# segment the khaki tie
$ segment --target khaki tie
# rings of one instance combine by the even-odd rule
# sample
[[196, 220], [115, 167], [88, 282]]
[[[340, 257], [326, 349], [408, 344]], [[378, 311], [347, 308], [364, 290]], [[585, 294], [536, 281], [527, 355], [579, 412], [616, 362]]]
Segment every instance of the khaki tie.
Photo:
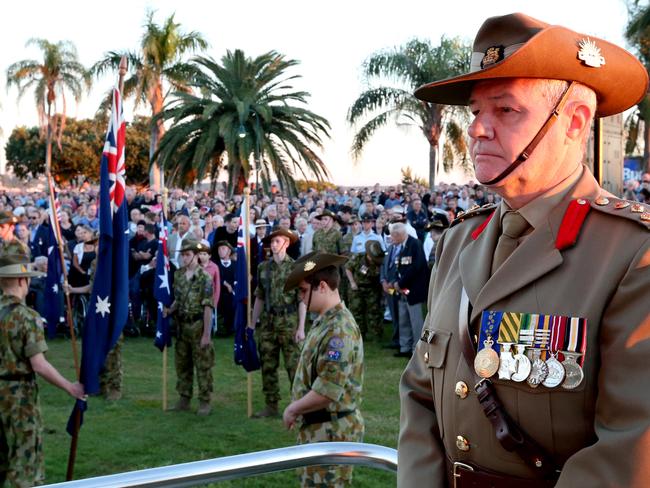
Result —
[[492, 263], [491, 274], [494, 274], [516, 248], [518, 244], [518, 239], [525, 231], [529, 227], [528, 223], [520, 213], [513, 211], [507, 211], [503, 217], [502, 222], [502, 233], [498, 240], [497, 245], [495, 249]]

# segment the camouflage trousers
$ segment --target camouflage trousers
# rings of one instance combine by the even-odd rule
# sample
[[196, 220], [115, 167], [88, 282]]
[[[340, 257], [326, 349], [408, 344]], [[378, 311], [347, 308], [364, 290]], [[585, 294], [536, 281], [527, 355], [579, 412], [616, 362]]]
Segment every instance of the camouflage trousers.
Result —
[[[348, 416], [328, 422], [301, 426], [298, 435], [298, 444], [322, 442], [362, 442], [364, 433], [364, 420], [358, 410]], [[351, 485], [353, 466], [330, 465], [332, 466], [315, 466], [298, 469], [300, 481], [303, 488], [343, 488]]]
[[123, 336], [120, 336], [114, 347], [109, 352], [106, 359], [102, 373], [100, 375], [100, 389], [102, 394], [106, 394], [111, 391], [121, 392], [123, 371], [122, 366], [122, 355], [121, 353], [124, 340]]
[[290, 385], [292, 385], [300, 355], [301, 345], [295, 343], [294, 336], [297, 323], [297, 314], [272, 316], [263, 321], [258, 330], [258, 348], [260, 357], [262, 378], [263, 393], [267, 404], [275, 404], [279, 402], [280, 398], [278, 369], [280, 365], [280, 352], [282, 354]]
[[0, 486], [21, 487], [29, 487], [42, 484], [45, 476], [42, 435], [42, 426], [38, 395], [38, 387], [36, 382], [25, 382], [0, 380]]
[[349, 308], [357, 323], [364, 338], [366, 338], [369, 330], [381, 340], [383, 333], [383, 309], [381, 301], [382, 295], [382, 289], [378, 284], [377, 287], [360, 287], [355, 291], [350, 291]]
[[202, 348], [200, 343], [203, 332], [203, 320], [192, 323], [180, 325], [175, 346], [175, 364], [177, 377], [176, 390], [181, 397], [192, 398], [194, 369], [196, 369], [198, 389], [198, 400], [209, 404], [213, 390], [213, 380], [212, 369], [215, 364], [215, 357], [214, 348], [212, 343]]

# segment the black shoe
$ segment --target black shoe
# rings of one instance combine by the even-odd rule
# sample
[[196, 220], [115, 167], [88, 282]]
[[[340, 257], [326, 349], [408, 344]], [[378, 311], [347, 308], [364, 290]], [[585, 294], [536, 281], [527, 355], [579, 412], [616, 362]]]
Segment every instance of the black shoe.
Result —
[[412, 354], [411, 352], [397, 352], [392, 355], [395, 357], [411, 358]]
[[382, 348], [385, 349], [399, 349], [399, 345], [398, 344], [388, 343], [390, 344], [383, 345]]

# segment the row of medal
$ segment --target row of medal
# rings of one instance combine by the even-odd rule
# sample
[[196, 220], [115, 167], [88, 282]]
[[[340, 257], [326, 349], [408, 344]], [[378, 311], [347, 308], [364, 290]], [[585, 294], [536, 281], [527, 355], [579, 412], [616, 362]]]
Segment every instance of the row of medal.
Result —
[[526, 382], [533, 389], [542, 385], [548, 388], [561, 387], [568, 390], [577, 388], [584, 380], [584, 373], [581, 366], [586, 348], [587, 319], [558, 316], [507, 312], [483, 311], [479, 341], [480, 347], [474, 362], [474, 370], [481, 378], [489, 378], [498, 373], [499, 379], [517, 382]]

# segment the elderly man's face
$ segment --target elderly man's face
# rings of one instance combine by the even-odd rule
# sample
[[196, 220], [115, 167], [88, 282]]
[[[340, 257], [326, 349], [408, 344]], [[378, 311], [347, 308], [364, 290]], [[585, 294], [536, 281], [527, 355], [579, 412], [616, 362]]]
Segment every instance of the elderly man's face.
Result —
[[189, 230], [190, 226], [190, 221], [188, 217], [186, 216], [182, 216], [178, 218], [178, 230], [180, 234], [184, 234]]
[[[505, 79], [480, 82], [475, 85], [471, 93], [469, 107], [475, 118], [469, 128], [470, 148], [477, 179], [483, 183], [495, 178], [512, 163], [532, 140], [550, 114], [552, 106], [541, 90], [543, 81], [528, 79]], [[558, 182], [558, 171], [564, 166], [563, 171], [568, 170], [565, 159], [566, 153], [565, 136], [567, 129], [567, 118], [561, 116], [557, 123], [549, 131], [536, 148], [529, 159], [502, 181], [497, 183], [494, 187], [514, 187], [516, 193], [533, 193], [549, 187]]]

